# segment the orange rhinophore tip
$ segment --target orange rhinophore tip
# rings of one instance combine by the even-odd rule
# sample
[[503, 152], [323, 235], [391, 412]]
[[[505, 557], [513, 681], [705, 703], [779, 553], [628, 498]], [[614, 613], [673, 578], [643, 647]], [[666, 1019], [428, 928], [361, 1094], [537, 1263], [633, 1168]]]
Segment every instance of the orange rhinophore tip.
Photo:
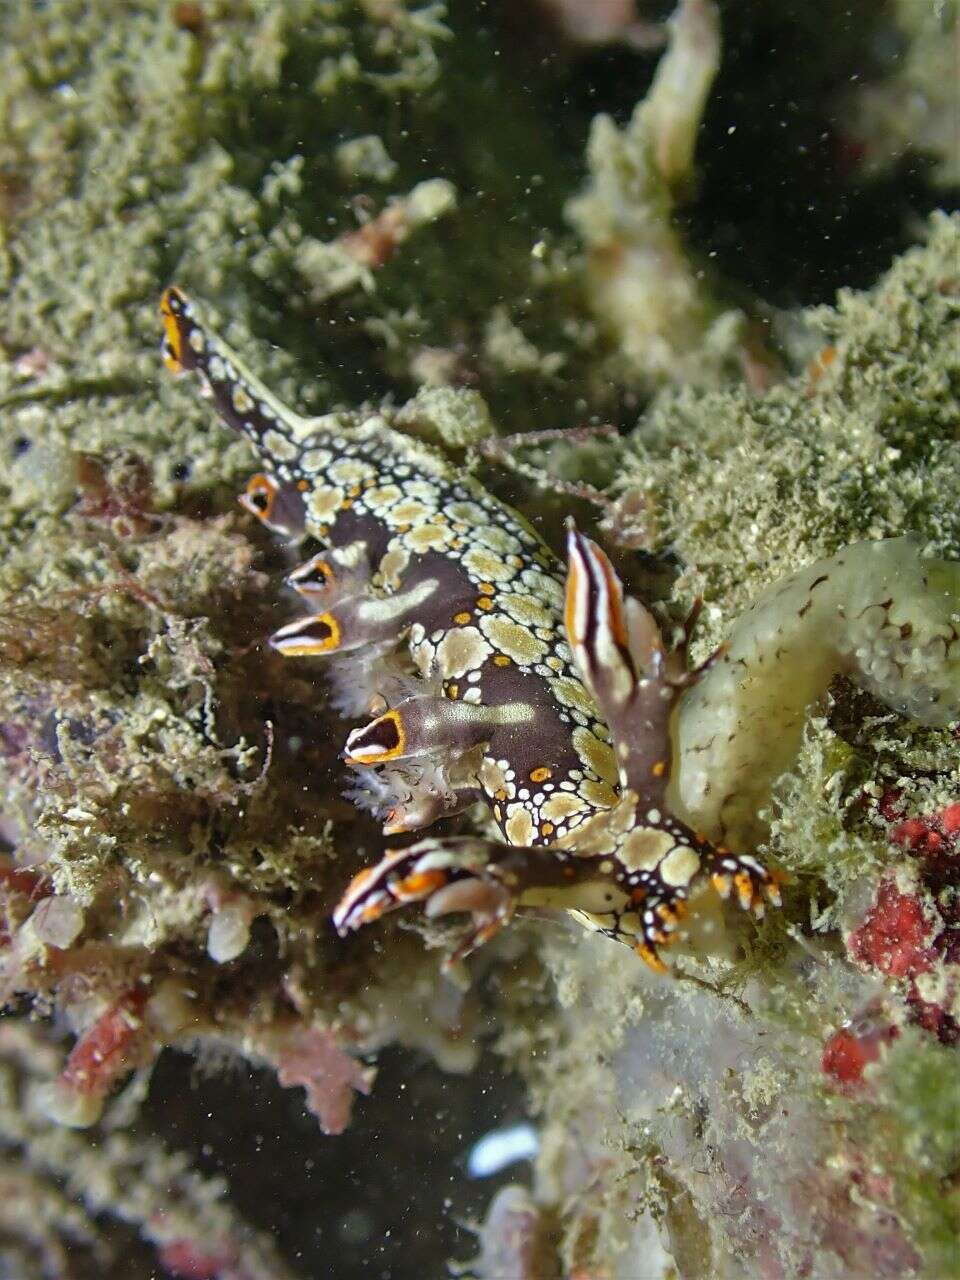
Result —
[[163, 291], [160, 307], [164, 328], [164, 337], [161, 348], [162, 355], [166, 368], [174, 373], [181, 373], [185, 371], [182, 360], [183, 346], [183, 330], [180, 317], [184, 316], [188, 305], [185, 295], [174, 286], [170, 286]]
[[365, 925], [373, 922], [380, 918], [389, 908], [391, 904], [388, 898], [381, 899], [372, 901], [362, 908], [359, 915], [359, 923]]
[[751, 878], [746, 872], [738, 872], [734, 877], [734, 881], [737, 891], [738, 897], [741, 907], [745, 910], [750, 909], [754, 901], [755, 892]]
[[782, 906], [782, 896], [780, 890], [780, 877], [771, 871], [771, 880], [764, 884], [763, 890], [768, 900], [773, 906], [778, 907]]
[[344, 896], [347, 897], [359, 892], [375, 878], [376, 874], [376, 867], [367, 867], [358, 872], [352, 879]]

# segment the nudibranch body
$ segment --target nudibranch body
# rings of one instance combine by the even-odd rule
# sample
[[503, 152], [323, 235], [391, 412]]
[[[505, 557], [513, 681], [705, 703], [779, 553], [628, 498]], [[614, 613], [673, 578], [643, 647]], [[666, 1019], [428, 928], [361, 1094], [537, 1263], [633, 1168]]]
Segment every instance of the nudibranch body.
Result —
[[354, 798], [385, 818], [386, 834], [411, 832], [484, 799], [503, 839], [430, 837], [388, 854], [350, 883], [334, 915], [343, 933], [408, 903], [422, 901], [429, 916], [466, 911], [474, 924], [458, 954], [465, 954], [496, 932], [519, 904], [565, 907], [587, 926], [631, 945], [655, 968], [662, 968], [657, 948], [675, 939], [688, 896], [705, 881], [758, 914], [779, 896], [775, 879], [748, 851], [763, 829], [758, 816], [774, 781], [793, 762], [808, 712], [842, 673], [900, 712], [932, 726], [960, 720], [960, 564], [926, 556], [910, 537], [854, 545], [775, 584], [736, 622], [722, 650], [695, 672], [687, 669], [687, 640], [668, 653], [651, 612], [624, 594], [610, 562], [597, 544], [570, 528], [566, 579], [549, 549], [527, 523], [439, 452], [395, 430], [378, 414], [304, 419], [280, 404], [203, 323], [186, 296], [172, 287], [164, 294], [165, 358], [172, 371], [197, 370], [222, 419], [253, 442], [264, 468], [247, 486], [243, 504], [282, 536], [321, 547], [288, 577], [309, 611], [271, 637], [284, 656], [326, 656], [338, 708], [348, 717], [375, 716], [348, 735], [344, 755], [357, 774]]
[[430, 838], [392, 852], [353, 879], [334, 915], [343, 933], [409, 902], [424, 901], [428, 916], [463, 910], [474, 925], [458, 954], [466, 954], [498, 930], [519, 904], [568, 907], [586, 925], [632, 945], [654, 968], [662, 968], [657, 948], [674, 939], [689, 893], [706, 879], [756, 912], [779, 899], [776, 882], [755, 859], [712, 846], [669, 810], [666, 797], [671, 775], [670, 725], [679, 694], [698, 678], [687, 670], [685, 646], [668, 654], [652, 615], [635, 600], [626, 600], [607, 556], [592, 542], [571, 528], [566, 586], [556, 558], [525, 521], [435, 450], [392, 429], [380, 416], [304, 419], [279, 403], [208, 327], [182, 292], [172, 287], [163, 295], [164, 359], [173, 372], [197, 370], [222, 420], [251, 439], [265, 469], [249, 482], [243, 503], [270, 528], [298, 543], [308, 537], [321, 547], [288, 577], [309, 611], [270, 638], [284, 656], [328, 656], [337, 706], [346, 716], [376, 715], [346, 738], [345, 759], [358, 773], [355, 797], [384, 818], [387, 834], [413, 831], [482, 799], [488, 803], [503, 841], [478, 837]]

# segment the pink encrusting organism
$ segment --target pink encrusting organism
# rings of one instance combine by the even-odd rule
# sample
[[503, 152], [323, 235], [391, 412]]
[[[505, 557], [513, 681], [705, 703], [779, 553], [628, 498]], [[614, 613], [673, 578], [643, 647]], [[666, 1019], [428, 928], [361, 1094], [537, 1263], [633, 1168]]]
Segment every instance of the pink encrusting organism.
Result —
[[892, 1012], [874, 1000], [861, 1017], [831, 1034], [823, 1048], [822, 1071], [844, 1086], [861, 1086], [866, 1066], [882, 1059], [885, 1049], [899, 1036], [903, 1020], [920, 1026], [948, 1045], [960, 1040], [960, 910], [960, 801], [947, 804], [938, 813], [904, 818], [900, 793], [889, 789], [876, 804], [880, 815], [890, 823], [889, 840], [901, 855], [895, 867], [882, 875], [869, 905], [845, 939], [849, 956], [861, 969], [880, 974], [899, 987], [904, 998], [899, 1023]]
[[954, 1044], [960, 1039], [960, 844], [960, 803], [950, 803], [934, 814], [903, 817], [896, 795], [881, 799], [880, 811], [893, 820], [889, 838], [902, 854], [896, 875], [888, 874], [881, 880], [871, 905], [847, 939], [848, 952], [863, 968], [871, 968], [903, 984], [911, 1020], [937, 1036], [943, 1043]]

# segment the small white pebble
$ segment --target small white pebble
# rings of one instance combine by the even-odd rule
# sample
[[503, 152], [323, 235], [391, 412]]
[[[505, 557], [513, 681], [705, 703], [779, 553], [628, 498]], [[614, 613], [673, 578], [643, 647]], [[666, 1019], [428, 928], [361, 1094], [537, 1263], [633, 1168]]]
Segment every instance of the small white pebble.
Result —
[[82, 1093], [59, 1078], [37, 1087], [32, 1099], [43, 1114], [56, 1123], [68, 1128], [81, 1129], [90, 1127], [98, 1121], [102, 1113], [104, 1103], [102, 1098]]
[[196, 1020], [196, 1004], [192, 994], [181, 979], [170, 977], [160, 982], [148, 1001], [145, 1012], [150, 1024], [160, 1035], [162, 1039], [171, 1039], [182, 1032]]
[[65, 949], [70, 947], [83, 928], [84, 920], [83, 912], [76, 902], [65, 896], [54, 896], [41, 901], [35, 909], [30, 919], [30, 924], [37, 939], [43, 944], [60, 949]]
[[228, 904], [212, 915], [207, 940], [207, 952], [216, 963], [226, 963], [235, 959], [242, 954], [248, 945], [250, 936], [251, 910], [247, 904]]

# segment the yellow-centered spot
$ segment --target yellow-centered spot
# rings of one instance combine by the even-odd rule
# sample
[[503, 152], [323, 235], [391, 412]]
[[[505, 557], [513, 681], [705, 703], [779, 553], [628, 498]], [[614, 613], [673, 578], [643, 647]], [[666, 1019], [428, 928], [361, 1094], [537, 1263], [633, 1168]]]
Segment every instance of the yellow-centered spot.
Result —
[[716, 891], [722, 898], [726, 898], [729, 894], [731, 889], [731, 879], [729, 875], [716, 873], [711, 876], [711, 881], [713, 886]]
[[752, 904], [754, 896], [754, 890], [752, 881], [749, 875], [745, 872], [740, 872], [735, 875], [734, 880], [737, 890], [739, 900], [742, 906], [746, 908]]

